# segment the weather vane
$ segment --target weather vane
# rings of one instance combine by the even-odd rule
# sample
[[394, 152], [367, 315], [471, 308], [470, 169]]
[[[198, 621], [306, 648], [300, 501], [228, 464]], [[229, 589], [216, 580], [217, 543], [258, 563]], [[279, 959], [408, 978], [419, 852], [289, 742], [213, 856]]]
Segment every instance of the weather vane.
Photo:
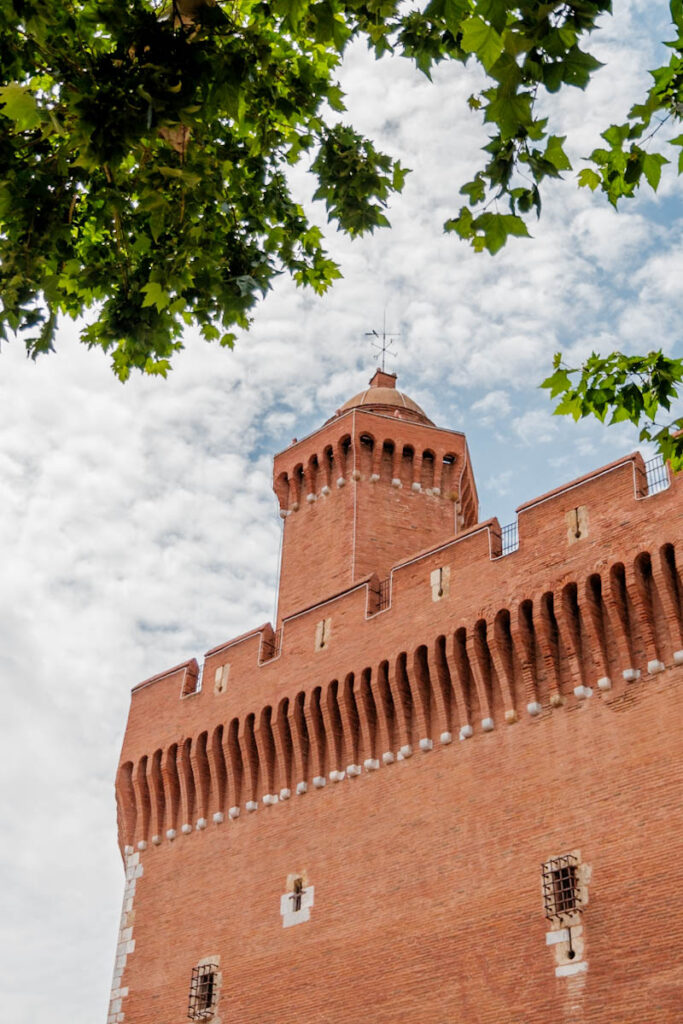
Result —
[[381, 334], [374, 329], [364, 334], [374, 339], [371, 343], [381, 359], [381, 368], [384, 373], [385, 370], [385, 362], [387, 354], [394, 355], [392, 351], [394, 344], [393, 338], [401, 337], [399, 332], [389, 333], [386, 330], [386, 312], [383, 317], [383, 326]]

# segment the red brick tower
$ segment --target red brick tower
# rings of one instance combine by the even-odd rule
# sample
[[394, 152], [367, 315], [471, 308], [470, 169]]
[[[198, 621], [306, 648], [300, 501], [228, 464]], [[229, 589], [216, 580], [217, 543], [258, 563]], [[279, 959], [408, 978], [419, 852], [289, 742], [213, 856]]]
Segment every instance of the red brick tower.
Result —
[[135, 686], [115, 788], [126, 885], [108, 1024], [176, 1024], [188, 1019], [224, 1024], [396, 1024], [400, 1021], [475, 1024], [679, 1024], [683, 1014], [683, 896], [677, 882], [683, 832], [680, 817], [683, 654], [682, 481], [634, 453], [520, 507], [516, 524], [501, 529], [496, 519], [479, 522], [475, 484], [463, 435], [440, 429], [379, 370], [368, 389], [347, 403], [314, 434], [275, 456], [274, 485], [285, 521], [278, 619], [206, 653], [202, 674], [193, 659]]

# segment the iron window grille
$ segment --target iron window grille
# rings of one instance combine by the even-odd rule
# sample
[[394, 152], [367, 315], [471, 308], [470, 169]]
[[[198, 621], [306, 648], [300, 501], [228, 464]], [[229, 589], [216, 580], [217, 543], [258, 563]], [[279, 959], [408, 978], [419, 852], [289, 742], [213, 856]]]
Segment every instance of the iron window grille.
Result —
[[216, 967], [212, 964], [207, 964], [194, 967], [192, 973], [187, 1017], [192, 1020], [208, 1020], [213, 1016], [217, 998]]
[[542, 866], [543, 878], [543, 892], [545, 915], [548, 920], [561, 919], [576, 912], [581, 912], [582, 908], [577, 876], [578, 860], [575, 854], [567, 854], [553, 858]]
[[390, 578], [380, 581], [379, 586], [378, 594], [377, 611], [381, 611], [386, 609], [389, 607], [390, 597]]
[[645, 461], [645, 466], [648, 488], [648, 495], [651, 496], [669, 488], [671, 482], [668, 467], [660, 455]]

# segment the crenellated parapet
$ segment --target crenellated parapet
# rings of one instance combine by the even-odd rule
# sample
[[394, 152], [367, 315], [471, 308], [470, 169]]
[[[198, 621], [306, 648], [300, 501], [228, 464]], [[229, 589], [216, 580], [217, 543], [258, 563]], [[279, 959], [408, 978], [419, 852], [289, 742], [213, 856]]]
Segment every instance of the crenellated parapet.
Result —
[[460, 741], [494, 745], [500, 731], [540, 728], [549, 717], [580, 711], [588, 715], [597, 701], [616, 711], [627, 701], [646, 700], [650, 687], [683, 677], [683, 515], [680, 478], [658, 494], [649, 493], [643, 458], [635, 453], [519, 508], [519, 547], [503, 555], [502, 532], [496, 519], [476, 525], [391, 567], [384, 581], [372, 574], [284, 618], [277, 632], [268, 624], [208, 652], [200, 678], [193, 660], [136, 687], [117, 782], [121, 846], [158, 846], [198, 831], [277, 811], [277, 806], [292, 800], [304, 815], [307, 799], [325, 799], [324, 789], [337, 785], [362, 785], [364, 777], [441, 748], [453, 771], [458, 771]]

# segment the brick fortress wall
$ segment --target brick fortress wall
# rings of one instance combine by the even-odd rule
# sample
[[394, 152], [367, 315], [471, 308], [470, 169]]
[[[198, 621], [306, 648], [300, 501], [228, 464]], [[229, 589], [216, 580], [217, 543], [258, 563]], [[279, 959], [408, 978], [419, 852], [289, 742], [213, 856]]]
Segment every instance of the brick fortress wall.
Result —
[[[121, 847], [144, 865], [135, 893], [135, 949], [117, 980], [120, 1000], [109, 1020], [149, 1024], [186, 1020], [191, 968], [208, 956], [221, 965], [216, 1021], [358, 1024], [367, 1018], [391, 1024], [408, 1017], [425, 1024], [495, 1022], [679, 1022], [683, 973], [676, 950], [683, 935], [677, 853], [680, 849], [680, 687], [683, 677], [681, 585], [682, 481], [649, 495], [642, 459], [636, 453], [519, 509], [519, 547], [504, 556], [498, 521], [459, 523], [427, 549], [396, 558], [380, 601], [379, 566], [311, 607], [296, 607], [296, 587], [275, 631], [269, 623], [206, 654], [200, 687], [192, 660], [135, 688], [117, 779]], [[375, 485], [410, 493], [415, 515], [433, 496], [374, 475], [361, 439], [367, 426], [353, 428], [344, 458], [345, 484], [326, 495], [332, 522], [365, 500], [369, 510]], [[573, 850], [587, 903], [575, 920], [546, 921], [541, 892], [541, 863]], [[320, 516], [319, 492], [285, 519], [306, 536], [306, 516]], [[284, 917], [294, 876], [303, 879], [306, 907]], [[285, 512], [293, 505], [288, 473], [288, 491], [279, 495]]]

